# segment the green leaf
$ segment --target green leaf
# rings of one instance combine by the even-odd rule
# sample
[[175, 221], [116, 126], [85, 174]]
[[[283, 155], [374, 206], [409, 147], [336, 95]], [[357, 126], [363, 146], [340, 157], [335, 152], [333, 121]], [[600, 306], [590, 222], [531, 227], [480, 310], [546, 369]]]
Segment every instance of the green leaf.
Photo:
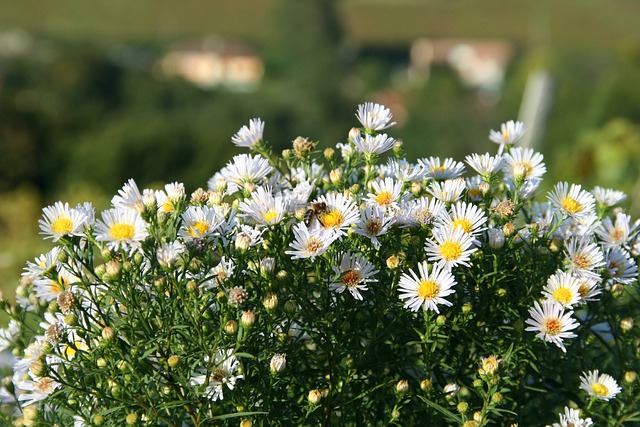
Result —
[[449, 420], [458, 424], [462, 424], [462, 419], [458, 416], [445, 408], [429, 400], [423, 396], [418, 396], [418, 398], [424, 401], [427, 405], [436, 410], [445, 416]]

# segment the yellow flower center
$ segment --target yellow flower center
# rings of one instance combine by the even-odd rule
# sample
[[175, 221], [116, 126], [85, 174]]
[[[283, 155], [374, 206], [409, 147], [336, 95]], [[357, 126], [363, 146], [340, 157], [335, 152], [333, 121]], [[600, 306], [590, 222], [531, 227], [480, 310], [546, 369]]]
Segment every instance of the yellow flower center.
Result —
[[115, 224], [111, 227], [110, 231], [111, 235], [114, 240], [131, 240], [134, 236], [135, 229], [132, 225], [128, 224], [121, 223], [119, 224]]
[[610, 235], [613, 241], [615, 242], [619, 242], [623, 240], [624, 238], [624, 230], [623, 230], [619, 228], [615, 228], [611, 230]]
[[445, 172], [446, 168], [442, 166], [433, 166], [431, 169], [431, 171], [432, 173]]
[[530, 164], [528, 163], [530, 162], [522, 161], [522, 162], [518, 162], [514, 164], [513, 169], [515, 171], [517, 167], [524, 168], [525, 174], [524, 172], [524, 176], [525, 178], [529, 176], [531, 172], [532, 169]]
[[336, 227], [341, 225], [344, 221], [343, 215], [337, 210], [333, 210], [322, 216], [320, 220], [323, 226], [326, 228]]
[[270, 210], [263, 214], [263, 218], [269, 223], [276, 219], [278, 215], [278, 213], [273, 210]]
[[573, 259], [573, 263], [577, 268], [582, 269], [587, 269], [590, 267], [590, 263], [587, 257], [586, 257], [582, 255], [578, 255]]
[[551, 335], [557, 335], [561, 330], [561, 325], [558, 319], [548, 319], [545, 323], [544, 328], [545, 332]]
[[342, 283], [347, 287], [353, 287], [357, 285], [360, 281], [361, 279], [359, 273], [354, 270], [351, 270], [343, 275], [341, 279]]
[[437, 296], [439, 292], [439, 288], [437, 284], [432, 280], [424, 279], [424, 278], [420, 280], [418, 285], [417, 294], [420, 298], [431, 300]]
[[572, 292], [567, 288], [564, 287], [556, 289], [553, 293], [553, 296], [555, 300], [564, 305], [566, 305], [571, 301], [572, 297]]
[[389, 206], [393, 200], [393, 196], [390, 192], [386, 191], [381, 191], [375, 198], [375, 200], [379, 205], [384, 206]]
[[45, 393], [50, 393], [53, 389], [53, 384], [52, 386], [53, 381], [51, 378], [47, 377], [43, 378], [41, 378], [36, 384], [36, 388], [42, 392]]
[[453, 228], [459, 227], [463, 229], [467, 233], [471, 232], [472, 228], [472, 222], [465, 218], [461, 218], [456, 220], [453, 222]]
[[71, 219], [67, 217], [60, 217], [53, 222], [52, 227], [54, 234], [59, 235], [70, 234], [73, 228], [73, 223]]
[[201, 221], [194, 223], [189, 229], [189, 234], [193, 237], [200, 237], [204, 236], [207, 231], [209, 230], [209, 226], [206, 222], [202, 221]]
[[312, 238], [308, 240], [306, 247], [308, 252], [315, 254], [318, 250], [322, 248], [322, 244], [318, 239]]
[[583, 209], [581, 205], [575, 200], [569, 197], [566, 198], [561, 201], [561, 204], [564, 210], [570, 214], [574, 214], [579, 212]]
[[164, 212], [169, 213], [175, 210], [172, 202], [168, 199], [162, 205]]
[[460, 258], [463, 252], [463, 247], [459, 244], [461, 243], [449, 241], [442, 244], [440, 248], [440, 252], [443, 258], [447, 260], [455, 260]]
[[367, 223], [366, 225], [366, 229], [369, 234], [373, 236], [376, 236], [381, 230], [382, 226], [381, 221], [376, 218], [370, 218]]
[[604, 385], [601, 383], [597, 382], [593, 384], [592, 389], [594, 393], [598, 396], [606, 396], [610, 393], [609, 392], [608, 388]]

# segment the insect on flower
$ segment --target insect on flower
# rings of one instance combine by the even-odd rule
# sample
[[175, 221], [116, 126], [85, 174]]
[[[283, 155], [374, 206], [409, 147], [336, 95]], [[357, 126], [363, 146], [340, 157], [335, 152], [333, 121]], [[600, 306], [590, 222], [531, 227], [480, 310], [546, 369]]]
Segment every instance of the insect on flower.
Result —
[[324, 202], [315, 202], [309, 204], [305, 212], [304, 217], [304, 222], [307, 227], [310, 227], [312, 223], [316, 220], [321, 223], [322, 217], [329, 212], [328, 205]]

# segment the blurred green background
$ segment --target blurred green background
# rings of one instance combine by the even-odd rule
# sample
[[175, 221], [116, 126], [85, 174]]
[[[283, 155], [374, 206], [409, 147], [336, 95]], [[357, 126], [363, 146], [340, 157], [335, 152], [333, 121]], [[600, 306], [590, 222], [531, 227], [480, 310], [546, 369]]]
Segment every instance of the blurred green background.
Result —
[[548, 169], [543, 190], [560, 180], [621, 189], [630, 196], [625, 206], [637, 217], [640, 212], [640, 25], [640, 2], [633, 0], [552, 0], [531, 2], [519, 0], [369, 0], [247, 0], [225, 1], [112, 0], [0, 1], [0, 286], [9, 297], [25, 263], [51, 247], [40, 239], [37, 223], [42, 207], [61, 199], [72, 204], [87, 200], [102, 209], [127, 179], [134, 178], [141, 187], [174, 181], [185, 182], [189, 191], [206, 186], [207, 179], [237, 153], [229, 138], [254, 116], [266, 121], [265, 138], [281, 151], [298, 135], [310, 137], [325, 147], [345, 140], [359, 102], [374, 101], [390, 106], [399, 123], [390, 134], [404, 140], [409, 160], [427, 156], [449, 156], [461, 161], [468, 153], [494, 151], [497, 147], [486, 138], [490, 130], [511, 119], [523, 119], [529, 128], [530, 145], [543, 152]]

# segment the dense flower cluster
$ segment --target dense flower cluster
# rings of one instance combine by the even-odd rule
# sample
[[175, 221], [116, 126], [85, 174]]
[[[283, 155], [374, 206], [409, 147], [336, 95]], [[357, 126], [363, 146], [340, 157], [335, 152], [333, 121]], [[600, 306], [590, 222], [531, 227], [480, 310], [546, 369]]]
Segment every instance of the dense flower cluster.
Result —
[[[497, 154], [471, 154], [463, 162], [426, 156], [412, 163], [402, 156], [402, 143], [385, 132], [394, 125], [390, 110], [376, 103], [360, 104], [356, 116], [361, 126], [350, 130], [347, 141], [319, 152], [314, 141], [300, 137], [278, 158], [263, 139], [265, 123], [256, 118], [231, 138], [233, 143], [252, 152], [238, 155], [208, 180], [208, 187], [188, 194], [180, 182], [158, 189], [141, 189], [130, 179], [112, 200], [110, 208], [98, 214], [90, 203], [72, 207], [61, 201], [43, 209], [42, 234], [57, 246], [26, 265], [15, 306], [2, 302], [12, 320], [0, 333], [0, 348], [11, 348], [16, 358], [12, 375], [4, 381], [3, 400], [19, 402], [21, 425], [58, 422], [62, 425], [205, 425], [231, 423], [246, 425], [363, 425], [375, 422], [415, 425], [425, 417], [434, 417], [433, 425], [481, 426], [501, 418], [500, 425], [538, 422], [539, 409], [564, 408], [559, 425], [592, 425], [578, 410], [564, 406], [582, 389], [585, 408], [591, 417], [632, 417], [624, 405], [611, 405], [616, 399], [632, 402], [640, 395], [633, 376], [624, 389], [609, 375], [597, 369], [628, 369], [628, 379], [638, 366], [605, 356], [614, 346], [625, 361], [633, 354], [640, 245], [639, 225], [618, 206], [626, 195], [599, 187], [590, 192], [575, 184], [558, 183], [543, 201], [536, 200], [546, 168], [541, 154], [516, 144], [525, 131], [523, 123], [510, 121], [488, 135], [499, 147]], [[566, 401], [544, 396], [553, 387]]]

